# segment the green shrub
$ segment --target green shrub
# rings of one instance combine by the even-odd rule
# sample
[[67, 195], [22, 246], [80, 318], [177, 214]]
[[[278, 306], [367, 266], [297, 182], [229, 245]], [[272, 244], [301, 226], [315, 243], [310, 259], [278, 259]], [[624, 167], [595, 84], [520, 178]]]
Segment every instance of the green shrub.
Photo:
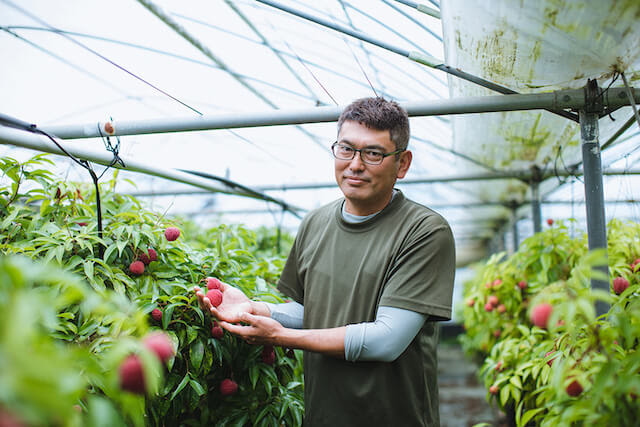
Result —
[[[23, 286], [38, 294], [42, 292], [42, 283], [50, 283], [49, 292], [62, 295], [69, 289], [81, 289], [82, 298], [64, 300], [66, 304], [46, 306], [47, 296], [32, 303], [34, 339], [56, 349], [61, 368], [50, 367], [48, 380], [52, 388], [67, 381], [74, 384], [66, 397], [48, 402], [20, 390], [16, 381], [7, 382], [1, 377], [0, 407], [25, 418], [29, 414], [39, 414], [40, 424], [99, 425], [89, 421], [111, 416], [120, 423], [142, 425], [299, 425], [303, 414], [301, 355], [276, 348], [276, 359], [272, 365], [261, 360], [262, 347], [249, 345], [227, 333], [219, 340], [212, 337], [212, 319], [199, 308], [193, 290], [194, 285], [203, 285], [209, 275], [240, 288], [250, 296], [276, 302], [283, 299], [273, 286], [284, 263], [282, 256], [259, 245], [256, 233], [241, 226], [221, 225], [204, 230], [185, 220], [171, 220], [145, 209], [135, 198], [115, 193], [116, 177], [100, 186], [104, 233], [98, 236], [94, 186], [59, 181], [40, 165], [52, 162], [45, 156], [36, 156], [23, 164], [7, 157], [0, 159], [0, 167], [8, 184], [0, 187], [0, 256], [4, 267], [11, 271], [10, 280], [2, 280], [2, 291], [12, 296]], [[119, 389], [117, 377], [118, 365], [131, 352], [140, 353], [149, 385], [146, 398]], [[151, 329], [161, 329], [169, 335], [178, 351], [164, 370], [138, 340]], [[147, 265], [141, 275], [132, 274], [128, 267], [151, 249], [156, 250], [158, 259]], [[25, 350], [4, 336], [0, 342], [0, 358]], [[237, 393], [225, 397], [219, 392], [220, 383], [229, 377], [239, 385]], [[183, 233], [175, 242], [165, 240], [164, 229], [169, 226], [179, 227]], [[21, 321], [17, 313], [7, 310], [4, 325], [13, 325]], [[150, 314], [155, 308], [162, 311], [161, 321], [155, 323]], [[32, 269], [41, 275], [22, 281]], [[32, 258], [29, 265], [15, 255]], [[61, 279], [48, 282], [47, 274]], [[0, 375], [10, 375], [11, 366]], [[86, 307], [86, 301], [99, 301]], [[78, 404], [81, 411], [72, 410]]]
[[[640, 254], [640, 224], [614, 220], [608, 224], [608, 257], [601, 251], [587, 251], [586, 235], [576, 239], [569, 238], [565, 225], [561, 224], [525, 240], [515, 254], [507, 258], [504, 253], [495, 255], [478, 271], [475, 279], [465, 284], [464, 296], [467, 302], [463, 311], [466, 332], [460, 339], [466, 353], [482, 363], [480, 372], [488, 391], [487, 396], [513, 417], [519, 426], [530, 425], [550, 426], [561, 425], [633, 425], [640, 414], [640, 405], [636, 398], [640, 389], [640, 357], [637, 338], [640, 334], [640, 303], [638, 297], [640, 273], [630, 265]], [[616, 277], [625, 277], [631, 285], [620, 295], [591, 290], [590, 278], [607, 279], [594, 267], [608, 263], [611, 282]], [[530, 319], [532, 308], [541, 303], [549, 303], [553, 307], [546, 328], [535, 327]], [[484, 308], [492, 294], [507, 308], [501, 313], [495, 308], [487, 312]], [[602, 301], [610, 305], [610, 311], [600, 316], [596, 316], [595, 301]]]

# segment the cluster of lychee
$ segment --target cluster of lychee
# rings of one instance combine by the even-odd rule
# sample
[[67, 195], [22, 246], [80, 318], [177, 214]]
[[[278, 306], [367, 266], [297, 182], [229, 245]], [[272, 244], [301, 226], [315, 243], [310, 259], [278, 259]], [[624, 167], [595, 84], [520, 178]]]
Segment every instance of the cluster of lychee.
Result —
[[[138, 257], [138, 259], [132, 262], [129, 267], [129, 271], [132, 275], [137, 276], [142, 275], [145, 270], [145, 266], [147, 266], [152, 262], [158, 259], [157, 253], [154, 248], [149, 248], [146, 253], [141, 253]], [[175, 227], [168, 227], [164, 232], [165, 238], [169, 241], [175, 241], [180, 235], [180, 230]]]
[[[121, 363], [119, 367], [119, 376], [121, 389], [137, 394], [146, 394], [146, 385], [142, 362], [140, 358], [137, 354], [129, 354]], [[162, 364], [166, 364], [175, 354], [172, 342], [166, 334], [162, 332], [152, 332], [143, 339], [143, 345], [149, 350], [154, 353]]]

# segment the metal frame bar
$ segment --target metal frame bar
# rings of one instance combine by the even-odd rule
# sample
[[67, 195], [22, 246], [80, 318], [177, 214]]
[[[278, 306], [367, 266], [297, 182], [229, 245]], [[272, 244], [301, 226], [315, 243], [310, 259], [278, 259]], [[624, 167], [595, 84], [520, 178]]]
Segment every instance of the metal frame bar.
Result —
[[[212, 192], [229, 194], [269, 201], [282, 207], [297, 216], [295, 211], [302, 210], [285, 202], [260, 193], [233, 182], [215, 177], [214, 180], [197, 177], [187, 172], [159, 168], [142, 162], [138, 162], [120, 155], [121, 158], [126, 166], [114, 165], [114, 168], [147, 174], [190, 185]], [[20, 129], [19, 127], [0, 126], [0, 144], [7, 144], [49, 153], [66, 156], [56, 145], [45, 136]], [[114, 156], [108, 152], [94, 152], [84, 148], [72, 147], [67, 144], [66, 151], [78, 158], [88, 160], [97, 164], [110, 165]], [[21, 121], [20, 125], [25, 123]]]
[[[114, 135], [130, 135], [205, 130], [329, 122], [337, 121], [343, 107], [337, 106], [326, 106], [295, 110], [279, 110], [255, 113], [193, 116], [173, 119], [167, 118], [137, 121], [123, 121], [117, 123]], [[411, 117], [491, 112], [548, 109], [560, 110], [569, 108], [579, 110], [585, 108], [586, 103], [583, 90], [565, 90], [536, 94], [499, 95], [435, 100], [401, 103]], [[45, 129], [63, 139], [88, 138], [100, 136], [95, 122], [90, 124], [59, 126], [50, 126]], [[603, 105], [613, 107], [630, 105], [624, 88], [611, 88], [602, 97]], [[635, 102], [640, 102], [640, 90], [633, 89]], [[99, 124], [104, 128], [104, 123]]]

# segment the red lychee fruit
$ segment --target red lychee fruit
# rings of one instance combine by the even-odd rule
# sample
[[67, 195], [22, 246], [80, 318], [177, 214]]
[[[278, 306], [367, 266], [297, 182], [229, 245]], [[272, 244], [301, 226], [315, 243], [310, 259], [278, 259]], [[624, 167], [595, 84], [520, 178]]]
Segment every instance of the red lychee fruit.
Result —
[[550, 218], [546, 220], [546, 221], [549, 226], [552, 226], [554, 222], [554, 220]]
[[498, 330], [494, 330], [493, 333], [494, 337], [498, 338], [499, 336], [500, 338], [501, 332], [498, 328]]
[[76, 224], [83, 227], [88, 225], [87, 224], [86, 222], [85, 222], [79, 222]]
[[207, 289], [211, 290], [214, 289], [221, 289], [221, 283], [219, 279], [210, 277], [207, 277], [206, 282], [207, 280]]
[[494, 307], [491, 303], [487, 302], [484, 307], [485, 311], [490, 312], [494, 309]]
[[272, 365], [274, 364], [275, 360], [275, 352], [273, 346], [268, 345], [263, 347], [262, 354], [262, 361], [267, 364]]
[[180, 231], [178, 228], [174, 227], [168, 227], [165, 231], [164, 233], [167, 240], [168, 241], [175, 241], [180, 235]]
[[4, 409], [5, 408], [0, 407], [0, 427], [26, 427], [26, 424], [22, 422], [22, 420], [15, 414]]
[[224, 334], [224, 330], [219, 326], [217, 322], [214, 322], [211, 330], [211, 334], [214, 339], [220, 339], [222, 338]]
[[158, 258], [157, 253], [153, 248], [149, 248], [147, 252], [148, 252], [148, 254], [150, 262], [157, 261]]
[[143, 264], [148, 265], [149, 265], [151, 261], [147, 253], [142, 253], [139, 255], [139, 259]]
[[574, 380], [567, 386], [566, 391], [569, 396], [574, 397], [578, 396], [582, 393], [583, 389], [582, 385], [576, 380]]
[[527, 282], [523, 280], [518, 283], [518, 287], [523, 290], [527, 287]]
[[[555, 360], [555, 357], [547, 361], [548, 366], [552, 366], [553, 360]], [[550, 351], [546, 353], [545, 354], [545, 358], [554, 353], [554, 351]]]
[[159, 322], [163, 319], [162, 318], [163, 313], [161, 309], [157, 308], [156, 308], [152, 310], [151, 315], [154, 321]]
[[138, 394], [145, 394], [146, 388], [142, 363], [137, 355], [132, 354], [126, 357], [119, 366], [119, 376], [121, 389]]
[[484, 285], [486, 289], [490, 289], [492, 285], [492, 283], [490, 282], [486, 282], [488, 283], [484, 283], [486, 284]]
[[217, 289], [212, 289], [207, 292], [206, 297], [210, 300], [211, 304], [215, 307], [219, 306], [222, 303], [223, 295], [221, 291]]
[[502, 313], [506, 312], [506, 306], [503, 304], [499, 304], [497, 307], [497, 311], [500, 313]]
[[616, 294], [619, 295], [625, 291], [629, 286], [629, 282], [626, 278], [622, 277], [617, 277], [613, 279], [613, 289]]
[[552, 312], [553, 308], [551, 304], [547, 303], [542, 303], [537, 305], [532, 309], [530, 318], [533, 324], [541, 328], [546, 328], [548, 320]]
[[220, 384], [220, 391], [223, 396], [233, 395], [237, 392], [238, 386], [236, 382], [228, 378], [223, 380]]
[[144, 273], [144, 263], [141, 261], [135, 261], [130, 264], [129, 269], [130, 273], [134, 275], [138, 276]]
[[498, 297], [495, 295], [490, 295], [488, 298], [488, 303], [495, 307], [496, 306], [498, 305], [499, 301]]
[[467, 306], [472, 307], [474, 306], [475, 302], [476, 301], [472, 298], [468, 300], [467, 301]]
[[497, 395], [499, 391], [499, 389], [497, 385], [493, 385], [489, 388], [489, 392], [493, 395]]
[[174, 356], [174, 349], [172, 343], [170, 339], [165, 333], [161, 332], [153, 332], [148, 335], [143, 339], [143, 343], [146, 348], [154, 352], [159, 359], [162, 363], [166, 363], [170, 358]]
[[500, 279], [495, 279], [492, 283], [493, 288], [498, 287], [502, 284], [502, 280]]
[[503, 366], [503, 362], [501, 361], [499, 361], [495, 367], [494, 369], [497, 371], [501, 371]]

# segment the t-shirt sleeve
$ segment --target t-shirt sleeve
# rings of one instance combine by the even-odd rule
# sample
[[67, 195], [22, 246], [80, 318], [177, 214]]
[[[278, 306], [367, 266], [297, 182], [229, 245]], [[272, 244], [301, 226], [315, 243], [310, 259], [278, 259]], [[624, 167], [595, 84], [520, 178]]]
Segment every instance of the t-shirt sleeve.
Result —
[[455, 249], [453, 236], [450, 228], [444, 219], [436, 215], [427, 218], [406, 237], [404, 242], [394, 260], [384, 287], [379, 305], [406, 309], [428, 315], [430, 320], [450, 320], [455, 269]]

